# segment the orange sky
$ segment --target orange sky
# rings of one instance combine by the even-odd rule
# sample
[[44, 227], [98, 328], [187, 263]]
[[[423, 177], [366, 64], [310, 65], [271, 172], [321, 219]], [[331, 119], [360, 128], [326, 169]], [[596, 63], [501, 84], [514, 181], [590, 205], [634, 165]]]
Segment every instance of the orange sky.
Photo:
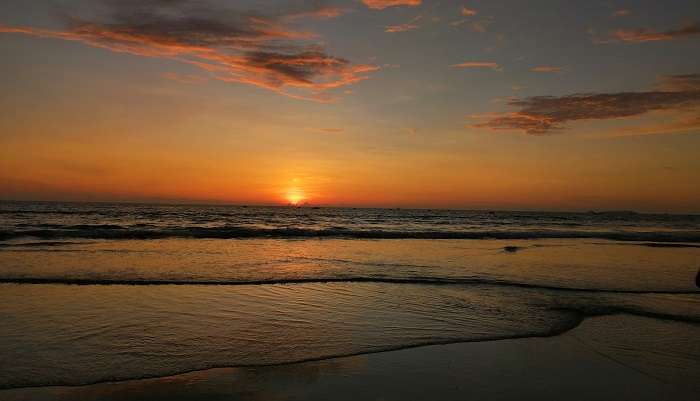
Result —
[[[665, 10], [648, 4], [625, 13], [605, 5], [584, 8], [564, 7], [547, 14], [527, 9], [508, 13], [504, 4], [474, 3], [466, 11], [459, 2], [383, 1], [309, 3], [280, 1], [278, 7], [258, 5], [254, 16], [232, 8], [229, 3], [211, 0], [196, 25], [162, 7], [187, 7], [190, 1], [142, 6], [146, 21], [137, 26], [113, 3], [78, 2], [64, 14], [80, 17], [80, 27], [63, 21], [47, 2], [26, 3], [13, 0], [0, 6], [0, 49], [6, 56], [0, 71], [0, 199], [213, 202], [256, 204], [308, 203], [313, 205], [566, 210], [630, 209], [644, 211], [700, 212], [700, 73], [700, 60], [686, 56], [700, 51], [698, 36], [682, 16], [698, 15], [698, 3], [681, 1]], [[524, 13], [532, 16], [528, 25], [513, 18]], [[525, 7], [519, 2], [510, 2], [509, 8]]]

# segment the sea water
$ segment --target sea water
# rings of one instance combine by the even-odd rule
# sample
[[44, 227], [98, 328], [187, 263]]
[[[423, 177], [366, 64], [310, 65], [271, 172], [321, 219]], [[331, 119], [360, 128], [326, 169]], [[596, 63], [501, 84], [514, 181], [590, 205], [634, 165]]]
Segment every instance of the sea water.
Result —
[[659, 361], [669, 378], [676, 373], [700, 377], [700, 328], [700, 290], [694, 284], [700, 261], [700, 216], [638, 214], [629, 212], [575, 213], [322, 208], [4, 202], [0, 204], [0, 363], [0, 388], [80, 384], [160, 376], [214, 367], [272, 365], [436, 344], [556, 335], [577, 327], [586, 317], [621, 314], [642, 316], [662, 323], [668, 329], [630, 332], [630, 344], [653, 344], [653, 336], [677, 336], [679, 340], [661, 354], [642, 349], [605, 348], [606, 338], [595, 339], [613, 357], [642, 358], [648, 367]]

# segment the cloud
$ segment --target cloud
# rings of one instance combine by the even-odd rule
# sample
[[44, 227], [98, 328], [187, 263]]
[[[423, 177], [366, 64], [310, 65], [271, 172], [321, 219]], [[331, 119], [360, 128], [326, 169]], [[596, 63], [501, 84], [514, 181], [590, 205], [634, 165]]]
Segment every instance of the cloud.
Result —
[[418, 6], [422, 4], [422, 0], [361, 0], [368, 8], [377, 10], [381, 10], [389, 7], [400, 6]]
[[535, 72], [548, 73], [560, 73], [564, 70], [560, 67], [546, 66], [539, 66], [531, 68], [531, 71]]
[[286, 12], [283, 18], [289, 20], [293, 20], [305, 18], [328, 19], [336, 18], [346, 13], [346, 9], [333, 6], [321, 5], [316, 8], [303, 8]]
[[700, 118], [697, 114], [686, 113], [675, 116], [668, 121], [638, 125], [639, 126], [622, 127], [606, 132], [596, 132], [596, 136], [613, 137], [638, 136], [643, 135], [650, 135], [682, 132], [692, 130], [696, 130], [700, 128]]
[[408, 22], [403, 24], [397, 25], [390, 25], [385, 28], [385, 32], [392, 33], [403, 32], [416, 29], [420, 27], [418, 23], [423, 17], [419, 15]]
[[487, 27], [489, 23], [490, 22], [481, 21], [477, 21], [479, 22], [474, 22], [470, 24], [470, 27], [472, 31], [480, 33], [483, 33], [487, 31]]
[[700, 91], [700, 74], [686, 74], [682, 75], [665, 76], [660, 78], [656, 88], [661, 91], [679, 92], [688, 91]]
[[328, 133], [340, 133], [344, 132], [344, 129], [342, 128], [319, 128], [316, 130], [321, 132]]
[[108, 21], [87, 21], [73, 17], [67, 18], [67, 29], [58, 31], [29, 27], [13, 27], [0, 25], [0, 32], [22, 34], [38, 37], [68, 40], [117, 52], [149, 57], [171, 58], [208, 71], [213, 79], [257, 86], [294, 98], [326, 102], [334, 100], [326, 91], [359, 82], [368, 78], [368, 74], [380, 68], [372, 65], [354, 64], [345, 59], [328, 55], [322, 47], [309, 42], [317, 36], [313, 33], [297, 29], [285, 22], [289, 15], [299, 15], [304, 12], [313, 13], [327, 8], [315, 6], [304, 10], [298, 9], [291, 13], [268, 16], [232, 10], [211, 10], [196, 6], [191, 0], [156, 0], [144, 4], [128, 1], [107, 3], [113, 5]]
[[[463, 17], [468, 17], [459, 20], [453, 21], [448, 24], [451, 26], [456, 27], [460, 26], [464, 24], [472, 17], [478, 14], [476, 10], [468, 8], [465, 6], [461, 6], [460, 13]], [[489, 23], [492, 22], [488, 19], [482, 21], [472, 22], [470, 25], [471, 30], [477, 32], [485, 32]]]
[[676, 29], [664, 31], [658, 31], [648, 28], [643, 28], [630, 30], [622, 29], [615, 30], [606, 37], [600, 38], [594, 38], [594, 43], [601, 44], [621, 42], [624, 43], [638, 43], [675, 40], [691, 38], [700, 36], [700, 23], [696, 22], [689, 22]]
[[638, 116], [655, 111], [693, 112], [697, 116], [697, 109], [700, 105], [700, 91], [698, 87], [699, 74], [670, 76], [661, 80], [661, 85], [667, 85], [664, 90], [656, 90], [640, 92], [603, 93], [593, 94], [576, 94], [565, 96], [539, 96], [510, 100], [509, 105], [519, 108], [519, 111], [476, 117], [488, 119], [484, 122], [475, 124], [474, 127], [487, 128], [495, 130], [519, 130], [529, 134], [540, 135], [563, 129], [567, 123], [580, 120], [605, 120]]
[[627, 16], [631, 14], [631, 11], [627, 9], [621, 9], [617, 10], [612, 13], [612, 17], [616, 17], [615, 18], [619, 17], [623, 17]]
[[462, 6], [461, 9], [461, 15], [466, 16], [473, 16], [477, 14], [477, 11], [473, 9], [470, 9], [464, 6]]
[[456, 68], [480, 68], [491, 69], [497, 71], [502, 71], [502, 67], [498, 64], [494, 62], [465, 62], [463, 63], [451, 65], [451, 67]]

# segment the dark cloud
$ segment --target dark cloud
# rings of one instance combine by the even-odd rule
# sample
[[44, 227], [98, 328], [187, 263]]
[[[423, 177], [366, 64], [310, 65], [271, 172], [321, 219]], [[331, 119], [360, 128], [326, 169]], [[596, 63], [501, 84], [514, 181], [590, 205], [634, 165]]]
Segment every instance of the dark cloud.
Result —
[[255, 85], [294, 97], [326, 101], [331, 98], [323, 91], [357, 82], [367, 78], [365, 74], [377, 69], [373, 66], [353, 64], [347, 60], [326, 54], [324, 49], [312, 42], [317, 35], [296, 28], [292, 23], [301, 18], [332, 18], [341, 12], [321, 1], [293, 3], [290, 7], [264, 15], [259, 12], [211, 8], [204, 3], [187, 0], [114, 1], [108, 0], [106, 18], [66, 17], [67, 30], [55, 31], [29, 27], [12, 27], [0, 25], [0, 32], [25, 34], [33, 36], [77, 41], [93, 46], [142, 56], [175, 58], [203, 69], [212, 74], [214, 79]]
[[531, 134], [546, 134], [552, 131], [564, 128], [566, 123], [581, 120], [603, 120], [638, 116], [652, 111], [673, 110], [677, 111], [700, 106], [700, 89], [698, 85], [699, 74], [666, 77], [661, 80], [660, 89], [652, 91], [590, 94], [576, 94], [565, 96], [540, 96], [511, 100], [508, 105], [518, 107], [519, 111], [488, 116], [488, 120], [474, 125], [476, 127], [488, 128], [496, 130], [519, 130]]
[[320, 74], [340, 72], [350, 63], [346, 60], [338, 58], [330, 57], [321, 52], [309, 52], [294, 54], [289, 54], [266, 52], [250, 52], [245, 57], [249, 65], [263, 70], [267, 70], [275, 72], [275, 74], [297, 83], [311, 85], [314, 77]]

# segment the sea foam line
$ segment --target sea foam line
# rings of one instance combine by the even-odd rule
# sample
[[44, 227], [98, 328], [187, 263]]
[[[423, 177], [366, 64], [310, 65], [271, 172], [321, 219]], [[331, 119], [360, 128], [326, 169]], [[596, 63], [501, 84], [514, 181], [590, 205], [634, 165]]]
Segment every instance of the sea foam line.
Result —
[[700, 290], [665, 290], [592, 288], [578, 287], [568, 287], [480, 278], [459, 278], [453, 279], [422, 277], [378, 277], [357, 276], [351, 277], [287, 278], [254, 280], [226, 279], [213, 280], [209, 279], [188, 279], [184, 280], [172, 279], [124, 279], [68, 277], [0, 277], [0, 283], [11, 284], [44, 285], [52, 284], [61, 285], [111, 285], [134, 286], [181, 285], [237, 286], [252, 285], [280, 285], [342, 283], [377, 283], [427, 285], [487, 285], [513, 287], [545, 290], [596, 293], [649, 294], [677, 294], [681, 295], [700, 294]]

